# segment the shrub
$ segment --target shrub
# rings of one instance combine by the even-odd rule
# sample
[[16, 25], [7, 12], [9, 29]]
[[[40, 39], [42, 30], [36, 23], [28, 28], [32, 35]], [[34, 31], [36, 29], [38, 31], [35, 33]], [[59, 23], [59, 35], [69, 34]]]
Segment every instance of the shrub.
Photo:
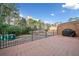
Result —
[[30, 30], [31, 32], [32, 30], [30, 27], [26, 27], [21, 29], [21, 34], [30, 34]]
[[10, 34], [20, 35], [21, 31], [19, 27], [15, 26], [9, 26], [7, 30], [7, 33]]
[[6, 34], [7, 32], [7, 28], [10, 26], [7, 24], [0, 24], [0, 34]]
[[16, 36], [26, 34], [30, 34], [30, 31], [35, 30], [30, 28], [31, 27], [21, 27], [23, 28], [16, 26], [5, 24], [1, 24], [0, 27], [0, 34], [15, 34]]

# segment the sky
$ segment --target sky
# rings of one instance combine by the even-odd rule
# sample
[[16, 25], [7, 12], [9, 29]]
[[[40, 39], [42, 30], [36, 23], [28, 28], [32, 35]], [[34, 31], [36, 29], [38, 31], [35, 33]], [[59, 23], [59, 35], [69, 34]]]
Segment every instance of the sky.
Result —
[[30, 16], [37, 19], [41, 19], [40, 20], [45, 22], [46, 23], [50, 23], [51, 24], [57, 22], [67, 22], [69, 18], [74, 17], [79, 17], [79, 4], [77, 3], [17, 3], [17, 6], [19, 10], [21, 17], [22, 15], [25, 19], [27, 16]]

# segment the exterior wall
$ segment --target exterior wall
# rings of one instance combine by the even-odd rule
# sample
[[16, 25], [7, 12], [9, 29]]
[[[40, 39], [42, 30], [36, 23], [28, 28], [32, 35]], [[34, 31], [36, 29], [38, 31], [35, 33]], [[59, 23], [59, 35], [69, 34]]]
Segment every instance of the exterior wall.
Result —
[[65, 29], [71, 29], [75, 31], [76, 32], [76, 36], [78, 36], [79, 38], [79, 21], [74, 21], [72, 22], [64, 23], [59, 25], [57, 29], [59, 35], [62, 35], [62, 31]]
[[57, 26], [51, 26], [49, 29], [49, 31], [57, 30]]
[[50, 34], [50, 35], [54, 35], [52, 36], [57, 35], [57, 26], [51, 26], [48, 31]]

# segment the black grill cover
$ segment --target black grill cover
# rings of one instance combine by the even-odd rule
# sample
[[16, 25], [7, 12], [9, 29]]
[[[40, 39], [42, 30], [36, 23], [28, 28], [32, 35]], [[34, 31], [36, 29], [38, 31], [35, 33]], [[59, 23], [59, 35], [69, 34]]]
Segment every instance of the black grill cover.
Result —
[[76, 32], [74, 30], [70, 29], [64, 29], [62, 32], [62, 34], [63, 36], [74, 37], [76, 36]]

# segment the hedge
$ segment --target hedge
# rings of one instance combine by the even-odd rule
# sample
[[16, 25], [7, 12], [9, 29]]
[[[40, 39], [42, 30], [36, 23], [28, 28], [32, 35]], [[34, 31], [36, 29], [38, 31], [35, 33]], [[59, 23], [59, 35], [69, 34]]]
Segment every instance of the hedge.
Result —
[[30, 30], [31, 31], [33, 30], [29, 27], [21, 27], [23, 28], [16, 26], [5, 24], [1, 24], [0, 27], [0, 34], [15, 34], [16, 36], [26, 34], [30, 34]]

